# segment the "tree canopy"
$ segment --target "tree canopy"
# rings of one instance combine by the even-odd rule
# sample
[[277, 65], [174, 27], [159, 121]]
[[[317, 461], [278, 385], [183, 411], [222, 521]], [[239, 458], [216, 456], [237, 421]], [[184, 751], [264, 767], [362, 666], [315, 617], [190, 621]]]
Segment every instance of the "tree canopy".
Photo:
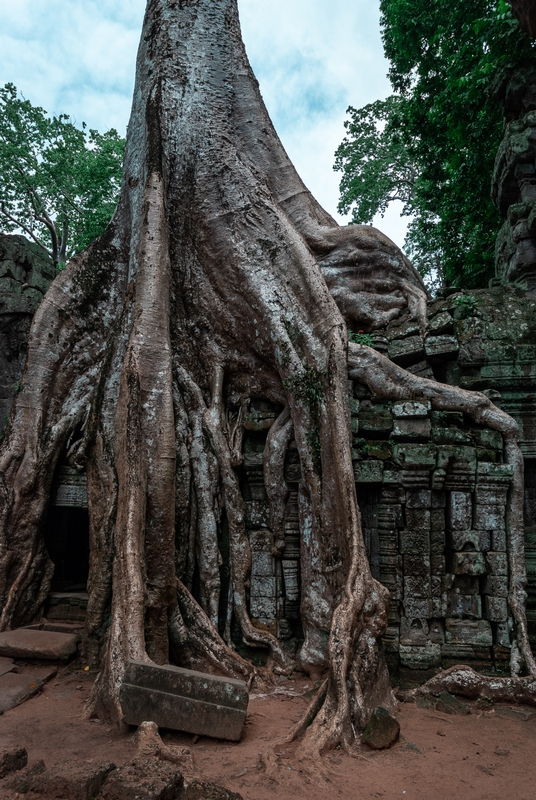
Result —
[[493, 87], [503, 69], [534, 53], [534, 43], [520, 29], [505, 0], [472, 0], [461, 5], [444, 0], [381, 0], [383, 47], [390, 62], [389, 75], [394, 92], [393, 96], [360, 109], [348, 108], [349, 118], [345, 123], [347, 134], [336, 154], [335, 169], [342, 171], [340, 209], [343, 214], [351, 210], [354, 223], [369, 223], [376, 212], [384, 213], [388, 204], [397, 198], [404, 203], [403, 213], [411, 216], [405, 247], [422, 275], [464, 286], [484, 286], [493, 274], [495, 240], [501, 221], [489, 195], [494, 160], [503, 132], [503, 110], [493, 96]]
[[122, 164], [125, 141], [114, 128], [104, 133], [88, 128], [84, 122], [78, 128], [68, 115], [49, 116], [46, 111], [20, 96], [15, 86], [9, 83], [0, 89], [0, 219], [4, 231], [22, 230], [47, 250], [57, 265], [86, 247], [107, 227], [116, 205], [122, 177]]

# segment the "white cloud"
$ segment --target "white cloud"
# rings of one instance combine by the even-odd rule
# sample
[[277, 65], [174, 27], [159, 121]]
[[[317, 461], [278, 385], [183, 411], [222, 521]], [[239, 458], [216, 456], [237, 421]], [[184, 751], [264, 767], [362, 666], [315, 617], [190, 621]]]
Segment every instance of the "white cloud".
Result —
[[[329, 212], [336, 216], [339, 175], [333, 172], [334, 151], [344, 136], [343, 122], [347, 105], [361, 106], [390, 93], [379, 30], [379, 0], [238, 0], [246, 48], [277, 131], [306, 184]], [[28, 99], [53, 113], [64, 112], [101, 130], [113, 127], [124, 133], [128, 121], [133, 85], [136, 53], [146, 0], [35, 0], [0, 0], [2, 31], [0, 35], [0, 85], [13, 81]], [[395, 208], [376, 224], [401, 245], [406, 227]]]

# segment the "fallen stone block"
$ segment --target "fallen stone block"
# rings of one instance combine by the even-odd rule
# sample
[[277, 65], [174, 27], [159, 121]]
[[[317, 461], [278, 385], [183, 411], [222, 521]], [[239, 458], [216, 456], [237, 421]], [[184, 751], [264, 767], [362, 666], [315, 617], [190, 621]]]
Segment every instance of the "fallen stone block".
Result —
[[0, 657], [0, 676], [1, 676], [7, 673], [15, 671], [16, 667], [12, 659], [3, 657]]
[[382, 707], [378, 707], [374, 711], [362, 734], [361, 741], [365, 744], [374, 749], [384, 749], [391, 746], [398, 740], [400, 732], [400, 725], [397, 720], [392, 717], [387, 710]]
[[120, 692], [120, 700], [126, 724], [138, 725], [147, 720], [154, 721], [160, 727], [235, 741], [240, 739], [246, 716], [249, 697], [246, 684], [242, 681], [220, 677], [167, 665], [161, 666], [129, 660]]
[[231, 791], [215, 784], [196, 779], [194, 779], [186, 788], [181, 796], [180, 800], [243, 800], [242, 795]]
[[56, 673], [55, 669], [52, 670], [45, 668], [42, 670], [34, 670], [29, 673], [6, 673], [0, 677], [0, 714], [21, 704], [42, 690], [45, 682]]
[[183, 776], [176, 766], [164, 761], [152, 758], [137, 759], [112, 771], [109, 775], [96, 800], [177, 800], [181, 795], [181, 789], [183, 785]]
[[47, 768], [42, 760], [22, 771], [20, 775], [14, 777], [9, 785], [16, 791], [22, 794], [30, 792], [50, 798], [68, 798], [68, 800], [93, 800], [98, 794], [110, 773], [115, 769], [115, 764], [110, 762], [99, 764], [72, 760], [51, 768]]
[[77, 635], [49, 631], [22, 628], [0, 633], [0, 656], [28, 659], [65, 661], [77, 652]]
[[28, 759], [27, 752], [25, 748], [20, 747], [16, 748], [6, 749], [0, 753], [0, 779], [4, 778], [9, 774], [13, 772], [18, 771], [26, 767]]

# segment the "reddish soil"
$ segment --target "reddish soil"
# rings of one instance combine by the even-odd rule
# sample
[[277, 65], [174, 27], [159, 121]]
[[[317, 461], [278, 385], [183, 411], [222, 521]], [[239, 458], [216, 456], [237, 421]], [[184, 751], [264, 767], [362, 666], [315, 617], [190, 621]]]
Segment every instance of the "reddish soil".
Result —
[[[418, 708], [413, 704], [400, 705], [397, 713], [401, 726], [401, 741], [388, 751], [377, 752], [362, 748], [354, 759], [337, 750], [313, 765], [300, 762], [295, 755], [296, 745], [279, 748], [279, 769], [274, 779], [268, 778], [258, 756], [278, 740], [298, 718], [308, 702], [302, 695], [313, 687], [306, 680], [284, 681], [277, 691], [295, 692], [299, 695], [252, 696], [243, 741], [236, 745], [201, 737], [194, 745], [191, 736], [163, 733], [165, 744], [191, 748], [198, 775], [241, 793], [245, 800], [313, 800], [377, 798], [389, 800], [533, 800], [536, 796], [536, 714], [532, 709], [497, 706], [482, 710], [474, 706], [469, 716], [452, 716]], [[135, 754], [134, 733], [122, 735], [110, 726], [83, 718], [84, 703], [88, 696], [93, 677], [77, 665], [71, 665], [51, 680], [42, 693], [0, 717], [0, 749], [19, 744], [27, 748], [30, 764], [42, 758], [49, 767], [68, 759], [123, 762], [130, 760]], [[0, 780], [0, 797], [8, 799], [9, 793]]]

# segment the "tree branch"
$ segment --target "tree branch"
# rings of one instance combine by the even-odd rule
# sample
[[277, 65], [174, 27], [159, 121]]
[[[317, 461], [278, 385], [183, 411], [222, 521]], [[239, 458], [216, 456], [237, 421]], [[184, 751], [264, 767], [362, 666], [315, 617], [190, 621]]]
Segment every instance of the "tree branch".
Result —
[[12, 222], [27, 233], [30, 237], [46, 251], [48, 255], [52, 256], [52, 252], [47, 248], [45, 246], [40, 239], [36, 237], [30, 228], [7, 212], [5, 208], [5, 203], [2, 201], [0, 204], [0, 209], [3, 214]]

